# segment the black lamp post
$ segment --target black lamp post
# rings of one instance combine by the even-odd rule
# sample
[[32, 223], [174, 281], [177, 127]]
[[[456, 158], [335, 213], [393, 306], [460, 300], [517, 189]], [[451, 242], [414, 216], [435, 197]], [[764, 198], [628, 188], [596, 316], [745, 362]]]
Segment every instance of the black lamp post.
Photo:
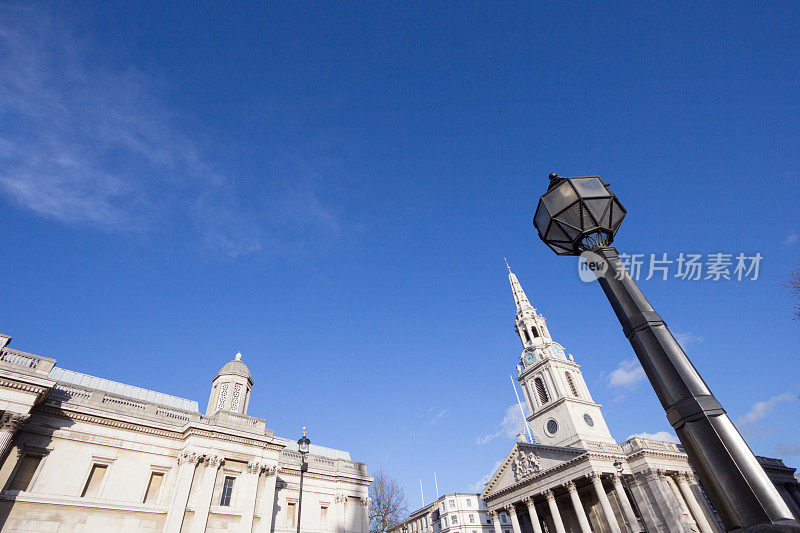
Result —
[[[637, 524], [641, 529], [642, 532], [647, 533], [647, 528], [636, 499], [633, 495], [627, 480], [622, 473], [623, 471], [623, 464], [618, 458], [613, 464], [619, 474], [623, 484], [625, 488], [631, 495], [631, 500], [636, 511], [637, 519], [640, 519], [640, 524]], [[631, 523], [631, 528], [635, 527]]]
[[298, 446], [298, 450], [301, 454], [300, 481], [298, 504], [297, 533], [300, 533], [300, 526], [302, 506], [302, 497], [304, 474], [308, 469], [308, 465], [306, 461], [306, 456], [309, 451], [310, 440], [306, 436], [306, 429], [304, 426], [302, 436], [297, 442]]
[[622, 265], [615, 248], [610, 246], [627, 211], [599, 176], [563, 178], [552, 172], [548, 189], [541, 197], [534, 216], [534, 224], [542, 240], [559, 255], [582, 255], [589, 262], [664, 409], [690, 460], [727, 528], [764, 531], [800, 531], [800, 526], [756, 459], [753, 453], [667, 327]]

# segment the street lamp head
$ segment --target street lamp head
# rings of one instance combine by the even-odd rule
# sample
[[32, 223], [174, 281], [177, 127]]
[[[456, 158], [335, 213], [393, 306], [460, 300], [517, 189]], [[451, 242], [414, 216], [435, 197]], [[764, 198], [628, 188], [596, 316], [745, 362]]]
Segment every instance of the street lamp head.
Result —
[[606, 183], [598, 176], [561, 177], [551, 172], [548, 189], [541, 197], [535, 213], [533, 222], [542, 241], [559, 255], [578, 255], [583, 251], [599, 245], [610, 245], [626, 213], [625, 209]]
[[306, 455], [309, 451], [310, 440], [306, 436], [306, 429], [307, 428], [303, 427], [303, 434], [301, 438], [297, 440], [298, 449], [301, 454]]

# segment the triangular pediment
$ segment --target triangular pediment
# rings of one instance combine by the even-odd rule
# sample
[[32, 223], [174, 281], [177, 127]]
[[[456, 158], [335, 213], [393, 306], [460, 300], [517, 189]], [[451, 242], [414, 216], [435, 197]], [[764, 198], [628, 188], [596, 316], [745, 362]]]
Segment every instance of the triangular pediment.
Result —
[[480, 498], [485, 498], [508, 487], [516, 485], [536, 476], [541, 473], [584, 454], [587, 450], [576, 448], [549, 446], [519, 442], [515, 444], [485, 487]]

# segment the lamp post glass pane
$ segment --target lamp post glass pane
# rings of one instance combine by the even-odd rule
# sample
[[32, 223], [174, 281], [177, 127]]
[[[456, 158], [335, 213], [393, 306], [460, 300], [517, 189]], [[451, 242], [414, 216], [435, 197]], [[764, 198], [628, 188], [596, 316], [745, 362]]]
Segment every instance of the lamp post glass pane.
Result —
[[599, 197], [603, 196], [607, 197], [610, 196], [609, 192], [598, 177], [587, 177], [585, 178], [571, 178], [570, 180], [579, 194], [583, 198]]
[[551, 215], [555, 215], [577, 200], [577, 196], [574, 190], [567, 181], [560, 185], [547, 192], [547, 194], [543, 196], [543, 200], [547, 209]]

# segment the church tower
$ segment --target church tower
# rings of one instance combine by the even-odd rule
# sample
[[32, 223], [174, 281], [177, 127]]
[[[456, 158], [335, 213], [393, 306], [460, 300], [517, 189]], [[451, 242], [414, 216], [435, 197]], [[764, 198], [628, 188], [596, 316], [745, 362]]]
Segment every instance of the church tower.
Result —
[[527, 419], [532, 427], [537, 444], [590, 448], [596, 448], [603, 444], [616, 444], [608, 429], [599, 405], [593, 401], [582, 375], [579, 364], [575, 363], [571, 354], [567, 357], [562, 346], [551, 338], [545, 319], [530, 303], [515, 275], [508, 266], [509, 278], [516, 307], [516, 319], [515, 328], [523, 346], [518, 367], [518, 378], [531, 414]]

